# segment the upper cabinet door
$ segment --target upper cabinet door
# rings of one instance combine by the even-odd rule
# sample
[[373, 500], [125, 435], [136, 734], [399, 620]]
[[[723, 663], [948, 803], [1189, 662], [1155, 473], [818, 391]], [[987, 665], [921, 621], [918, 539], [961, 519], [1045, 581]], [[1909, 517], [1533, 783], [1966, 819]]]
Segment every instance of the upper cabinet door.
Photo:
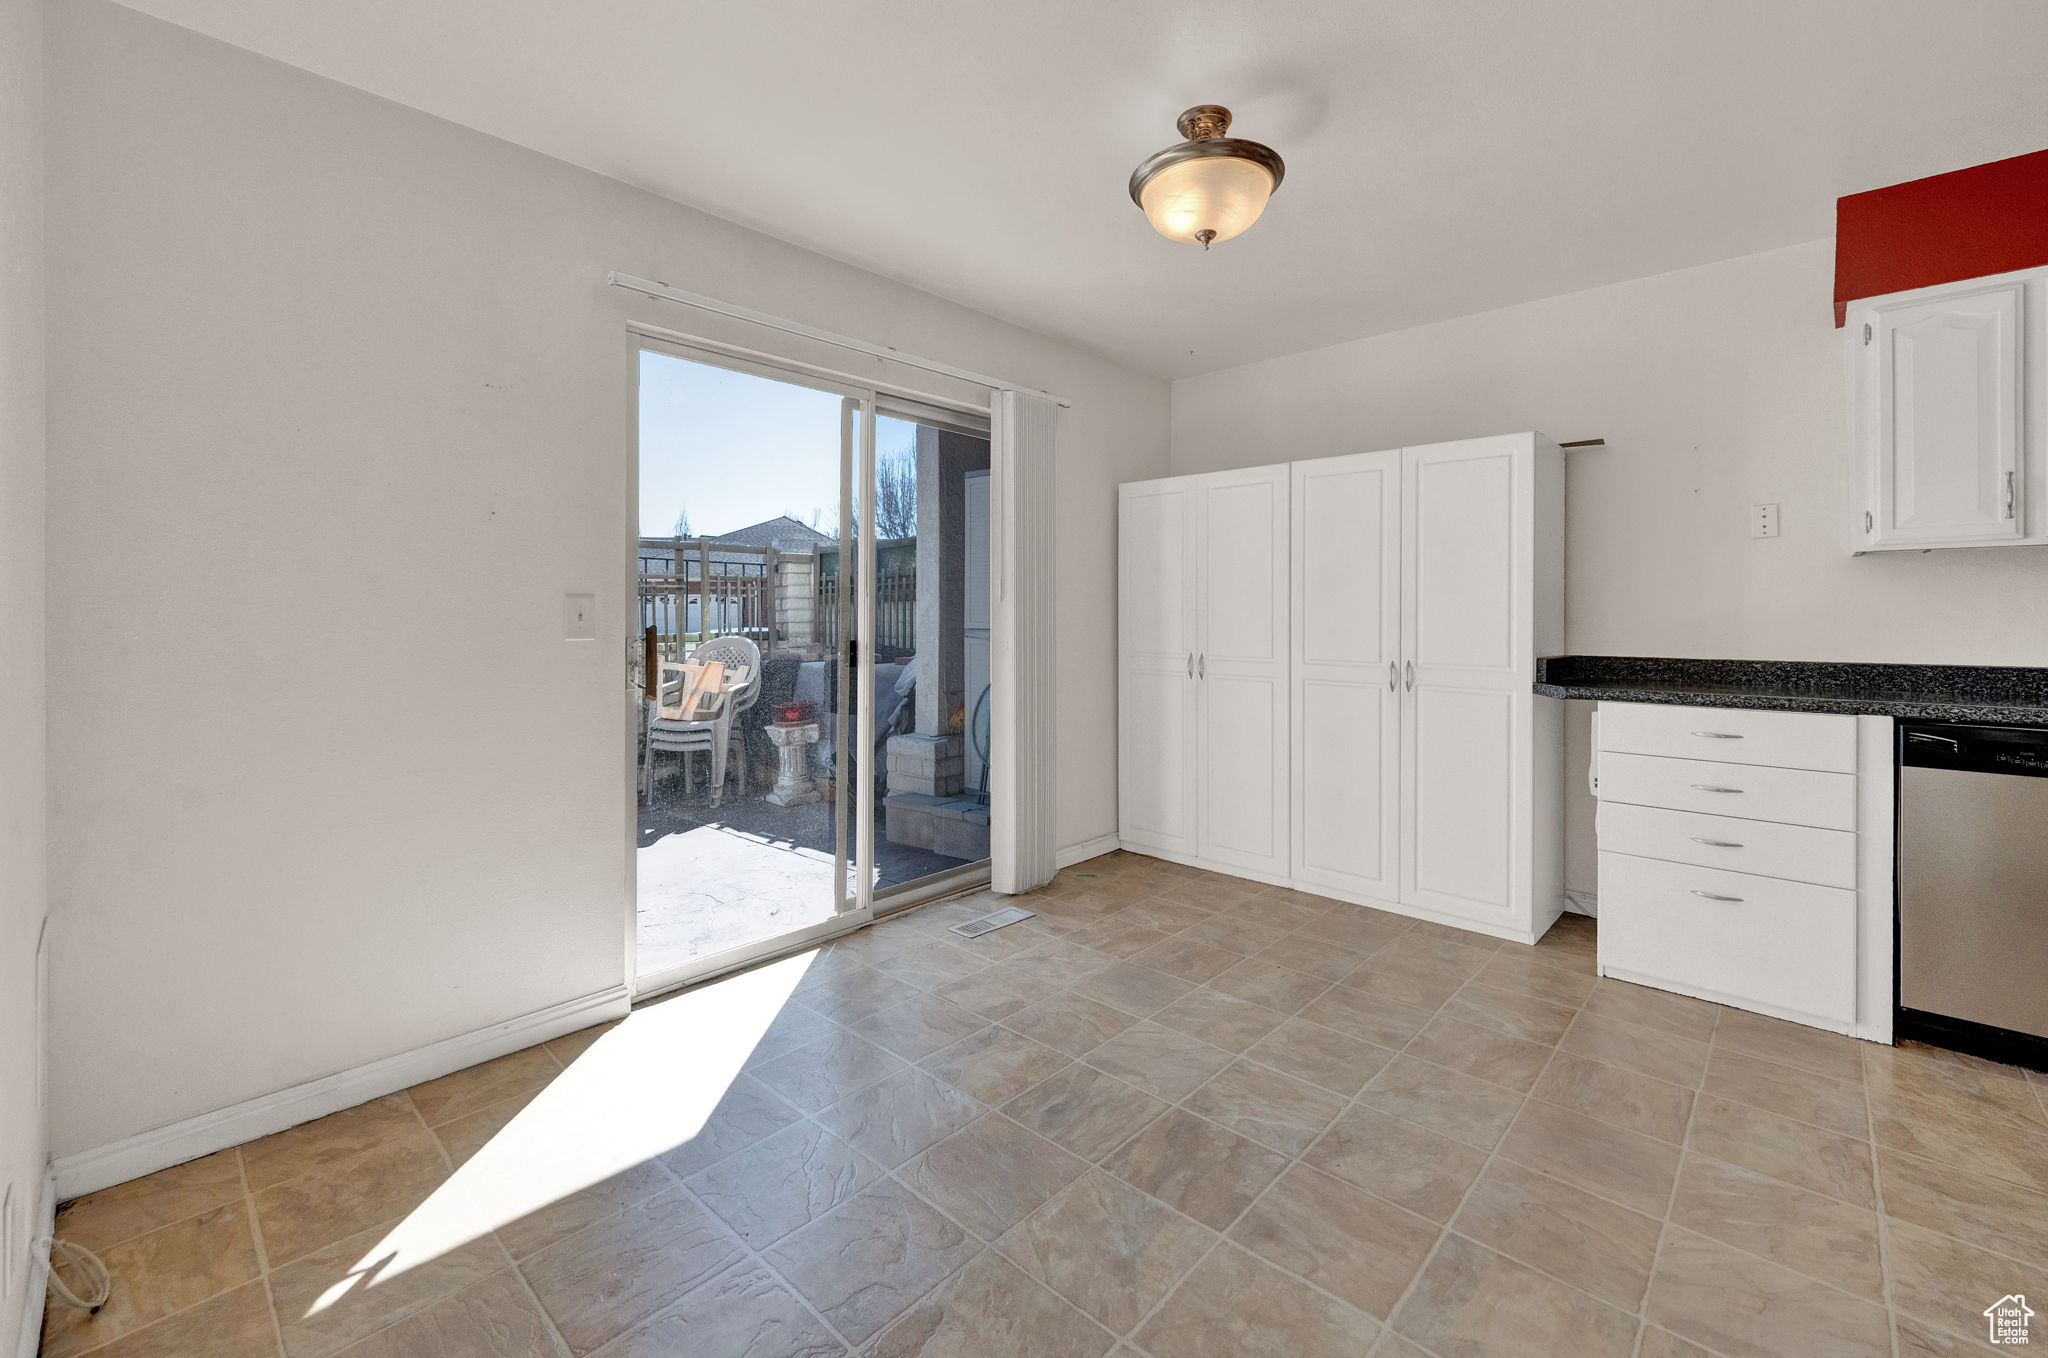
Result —
[[1199, 545], [1199, 640], [1196, 648], [1200, 856], [1215, 863], [1269, 875], [1288, 873], [1289, 821], [1287, 657], [1289, 574], [1290, 469], [1284, 464], [1202, 476]]
[[2012, 543], [2025, 538], [2024, 330], [2026, 283], [2017, 281], [1922, 291], [1906, 299], [1859, 307], [1851, 319], [1851, 340], [1858, 348], [1858, 439], [1866, 501], [1858, 526], [1858, 549], [1948, 547]]
[[1195, 608], [1197, 584], [1196, 541], [1201, 498], [1199, 488], [1188, 478], [1125, 485], [1121, 491], [1119, 525], [1119, 814], [1121, 839], [1135, 847], [1192, 855], [1196, 842], [1194, 798], [1194, 717], [1197, 686]]
[[1401, 452], [1394, 450], [1293, 463], [1291, 683], [1292, 875], [1299, 882], [1393, 901], [1399, 892]]

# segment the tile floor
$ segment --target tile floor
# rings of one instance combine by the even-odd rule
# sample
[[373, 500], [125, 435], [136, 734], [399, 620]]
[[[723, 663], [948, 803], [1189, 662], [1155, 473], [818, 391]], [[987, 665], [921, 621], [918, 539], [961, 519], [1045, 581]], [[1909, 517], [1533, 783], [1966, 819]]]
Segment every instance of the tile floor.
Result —
[[1986, 1349], [1983, 1309], [2011, 1292], [2048, 1299], [2048, 1084], [2014, 1070], [1924, 1049], [1892, 1050], [1594, 977], [1592, 923], [1567, 916], [1534, 948], [1118, 854], [1084, 865], [1029, 901], [1040, 918], [969, 943], [944, 931], [986, 900], [931, 906], [825, 948], [645, 1006], [623, 1023], [565, 1038], [69, 1204], [59, 1232], [103, 1253], [119, 1283], [97, 1319], [50, 1311], [47, 1358], [428, 1358], [819, 1358], [835, 1354], [1059, 1358], [1478, 1358], [1921, 1357]]

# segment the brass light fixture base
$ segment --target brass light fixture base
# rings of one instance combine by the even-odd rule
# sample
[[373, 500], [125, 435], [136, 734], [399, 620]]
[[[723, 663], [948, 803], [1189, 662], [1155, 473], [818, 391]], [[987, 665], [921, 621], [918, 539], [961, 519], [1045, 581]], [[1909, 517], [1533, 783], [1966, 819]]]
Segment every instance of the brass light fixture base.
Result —
[[1226, 134], [1232, 119], [1231, 111], [1222, 105], [1196, 105], [1183, 112], [1177, 120], [1176, 127], [1184, 139], [1191, 141], [1207, 140], [1222, 137]]
[[1146, 182], [1159, 172], [1175, 164], [1210, 156], [1243, 159], [1262, 166], [1271, 174], [1274, 190], [1278, 188], [1284, 176], [1285, 166], [1281, 156], [1261, 143], [1227, 137], [1232, 115], [1227, 108], [1217, 105], [1197, 105], [1183, 112], [1176, 121], [1177, 129], [1187, 140], [1156, 153], [1140, 164], [1129, 178], [1129, 193], [1133, 202], [1143, 206], [1141, 192]]

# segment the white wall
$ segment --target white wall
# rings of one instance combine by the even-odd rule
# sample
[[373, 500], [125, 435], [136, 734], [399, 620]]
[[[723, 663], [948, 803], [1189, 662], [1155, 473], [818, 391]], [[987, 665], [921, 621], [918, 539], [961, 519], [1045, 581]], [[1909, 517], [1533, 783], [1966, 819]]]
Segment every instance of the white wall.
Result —
[[[0, 0], [0, 1193], [13, 1188], [14, 1229], [0, 1234], [22, 1242], [43, 1186], [44, 1132], [37, 1073], [43, 1038], [34, 952], [45, 911], [44, 624], [43, 164], [42, 145], [43, 61], [42, 0]], [[24, 1249], [0, 1265], [15, 1272], [0, 1304], [0, 1348], [12, 1344], [22, 1321]]]
[[[626, 323], [698, 327], [692, 314], [600, 285], [607, 268], [639, 274], [1061, 392], [1061, 608], [1060, 841], [1111, 833], [1114, 823], [1112, 486], [1165, 471], [1167, 386], [1109, 362], [600, 177], [95, 0], [77, 0], [51, 20], [50, 628], [55, 1151], [77, 1151], [616, 985], [622, 980], [627, 819], [624, 653], [630, 421]], [[603, 625], [597, 645], [559, 640], [564, 591], [596, 591]]]
[[[2048, 549], [2011, 549], [1847, 556], [1849, 490], [1843, 334], [1831, 325], [1832, 242], [1816, 242], [1289, 356], [1177, 382], [1173, 394], [1173, 471], [1190, 472], [1535, 428], [1563, 441], [1604, 436], [1607, 447], [1568, 453], [1566, 647], [1574, 653], [1856, 661], [2048, 665]], [[1578, 711], [1569, 725], [1569, 884], [1594, 888], [1590, 801], [1583, 794], [1586, 719]], [[1747, 537], [1747, 506], [1781, 504], [1781, 537]]]

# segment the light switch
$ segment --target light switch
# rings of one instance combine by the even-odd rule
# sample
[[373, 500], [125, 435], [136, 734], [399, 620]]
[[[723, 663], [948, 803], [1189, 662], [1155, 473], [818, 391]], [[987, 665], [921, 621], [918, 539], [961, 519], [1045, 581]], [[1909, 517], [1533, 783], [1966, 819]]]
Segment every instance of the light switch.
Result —
[[564, 639], [596, 639], [595, 600], [592, 594], [566, 594], [564, 598]]
[[1774, 503], [1750, 506], [1750, 536], [1758, 538], [1771, 538], [1779, 535], [1779, 506]]

